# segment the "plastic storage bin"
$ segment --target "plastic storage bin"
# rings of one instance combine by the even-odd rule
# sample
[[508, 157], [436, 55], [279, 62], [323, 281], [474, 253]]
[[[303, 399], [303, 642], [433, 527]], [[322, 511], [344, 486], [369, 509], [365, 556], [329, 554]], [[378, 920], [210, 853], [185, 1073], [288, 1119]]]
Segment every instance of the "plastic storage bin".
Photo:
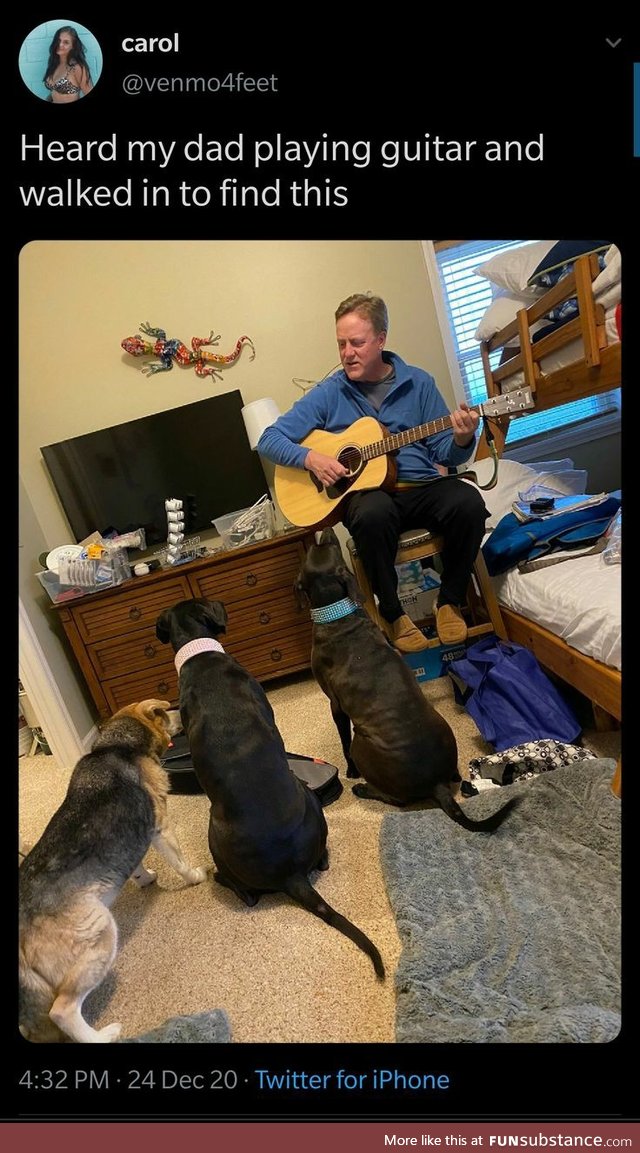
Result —
[[118, 585], [131, 577], [131, 570], [125, 549], [112, 549], [99, 559], [61, 559], [58, 572], [47, 570], [35, 574], [53, 603], [62, 603], [95, 592]]
[[237, 511], [216, 519], [212, 522], [221, 539], [224, 549], [231, 549], [259, 542], [273, 537], [275, 530], [275, 510], [271, 501], [263, 501], [247, 509]]

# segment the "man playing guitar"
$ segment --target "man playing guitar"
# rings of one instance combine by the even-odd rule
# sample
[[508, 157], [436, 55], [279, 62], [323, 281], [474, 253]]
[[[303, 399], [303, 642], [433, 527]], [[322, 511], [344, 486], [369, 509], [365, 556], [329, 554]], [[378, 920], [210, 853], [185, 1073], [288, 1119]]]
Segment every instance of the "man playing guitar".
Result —
[[[399, 535], [410, 528], [425, 528], [444, 538], [443, 568], [435, 623], [440, 641], [447, 646], [464, 642], [468, 631], [460, 607], [465, 601], [472, 567], [480, 547], [488, 514], [479, 490], [446, 471], [467, 461], [473, 453], [479, 414], [464, 404], [450, 414], [432, 376], [385, 349], [388, 326], [387, 308], [382, 298], [369, 294], [355, 294], [343, 301], [336, 310], [336, 334], [342, 369], [322, 381], [261, 434], [257, 451], [286, 470], [305, 469], [316, 478], [316, 490], [332, 493], [344, 486], [339, 516], [350, 533], [377, 599], [384, 629], [392, 644], [403, 653], [423, 650], [426, 639], [401, 608], [395, 564]], [[362, 417], [375, 418], [392, 436], [434, 421], [444, 429], [426, 438], [400, 444], [394, 455], [398, 475], [388, 485], [348, 491], [349, 468], [337, 457], [301, 444], [315, 429], [339, 434]]]

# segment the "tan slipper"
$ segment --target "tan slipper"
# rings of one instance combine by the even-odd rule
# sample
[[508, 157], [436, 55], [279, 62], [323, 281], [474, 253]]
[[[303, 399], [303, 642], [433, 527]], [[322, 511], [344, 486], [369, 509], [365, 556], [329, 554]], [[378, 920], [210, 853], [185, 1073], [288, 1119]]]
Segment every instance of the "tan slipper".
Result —
[[415, 652], [424, 650], [427, 646], [427, 640], [423, 634], [413, 623], [407, 615], [405, 613], [393, 622], [382, 621], [383, 630], [395, 648], [402, 652]]
[[468, 630], [460, 609], [456, 605], [446, 604], [436, 608], [435, 616], [436, 622], [436, 628], [440, 642], [444, 645], [452, 645], [464, 643], [467, 638]]

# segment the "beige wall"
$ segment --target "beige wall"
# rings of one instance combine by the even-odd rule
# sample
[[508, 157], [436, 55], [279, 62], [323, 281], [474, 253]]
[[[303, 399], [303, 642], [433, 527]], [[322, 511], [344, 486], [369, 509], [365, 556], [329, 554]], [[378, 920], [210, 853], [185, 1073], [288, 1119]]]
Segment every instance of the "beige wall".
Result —
[[[353, 291], [373, 291], [385, 296], [390, 312], [389, 348], [434, 373], [449, 400], [450, 381], [419, 242], [216, 242], [33, 242], [23, 250], [20, 263], [21, 475], [49, 547], [68, 541], [69, 530], [53, 493], [39, 451], [40, 445], [204, 398], [213, 392], [239, 388], [245, 402], [271, 394], [285, 411], [300, 395], [291, 377], [318, 379], [337, 363], [333, 315], [337, 303]], [[249, 334], [257, 348], [253, 363], [245, 352], [234, 366], [224, 371], [224, 381], [197, 377], [192, 368], [178, 368], [147, 379], [136, 361], [120, 350], [121, 339], [136, 332], [143, 320], [186, 342], [213, 329], [222, 336], [216, 350], [230, 352], [240, 334]]]
[[[337, 363], [333, 315], [336, 305], [350, 293], [370, 290], [385, 297], [390, 313], [388, 348], [433, 373], [448, 403], [454, 405], [450, 377], [419, 241], [206, 241], [76, 242], [34, 241], [23, 249], [20, 261], [20, 473], [26, 499], [21, 517], [21, 594], [45, 654], [52, 653], [56, 681], [85, 733], [91, 724], [71, 660], [60, 665], [60, 642], [43, 610], [40, 585], [27, 574], [37, 571], [40, 552], [73, 539], [47, 476], [39, 449], [41, 445], [204, 398], [214, 391], [240, 389], [245, 403], [268, 394], [285, 410], [301, 395], [291, 378], [319, 379]], [[216, 350], [230, 352], [239, 336], [247, 333], [255, 342], [256, 358], [252, 363], [245, 351], [235, 365], [224, 371], [224, 381], [197, 377], [193, 369], [174, 367], [172, 371], [145, 378], [138, 362], [121, 351], [121, 339], [136, 333], [144, 320], [188, 344], [193, 336], [205, 336], [213, 328], [221, 337]]]

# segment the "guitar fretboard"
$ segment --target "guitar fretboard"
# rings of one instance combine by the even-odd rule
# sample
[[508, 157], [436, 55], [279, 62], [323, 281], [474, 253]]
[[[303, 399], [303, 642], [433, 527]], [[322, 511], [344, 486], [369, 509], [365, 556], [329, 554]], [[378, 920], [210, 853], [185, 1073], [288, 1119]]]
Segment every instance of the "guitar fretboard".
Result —
[[[448, 415], [393, 435], [363, 447], [362, 452], [363, 460], [368, 461], [435, 434], [452, 426], [451, 417]], [[483, 405], [471, 406], [472, 410], [482, 413]]]

